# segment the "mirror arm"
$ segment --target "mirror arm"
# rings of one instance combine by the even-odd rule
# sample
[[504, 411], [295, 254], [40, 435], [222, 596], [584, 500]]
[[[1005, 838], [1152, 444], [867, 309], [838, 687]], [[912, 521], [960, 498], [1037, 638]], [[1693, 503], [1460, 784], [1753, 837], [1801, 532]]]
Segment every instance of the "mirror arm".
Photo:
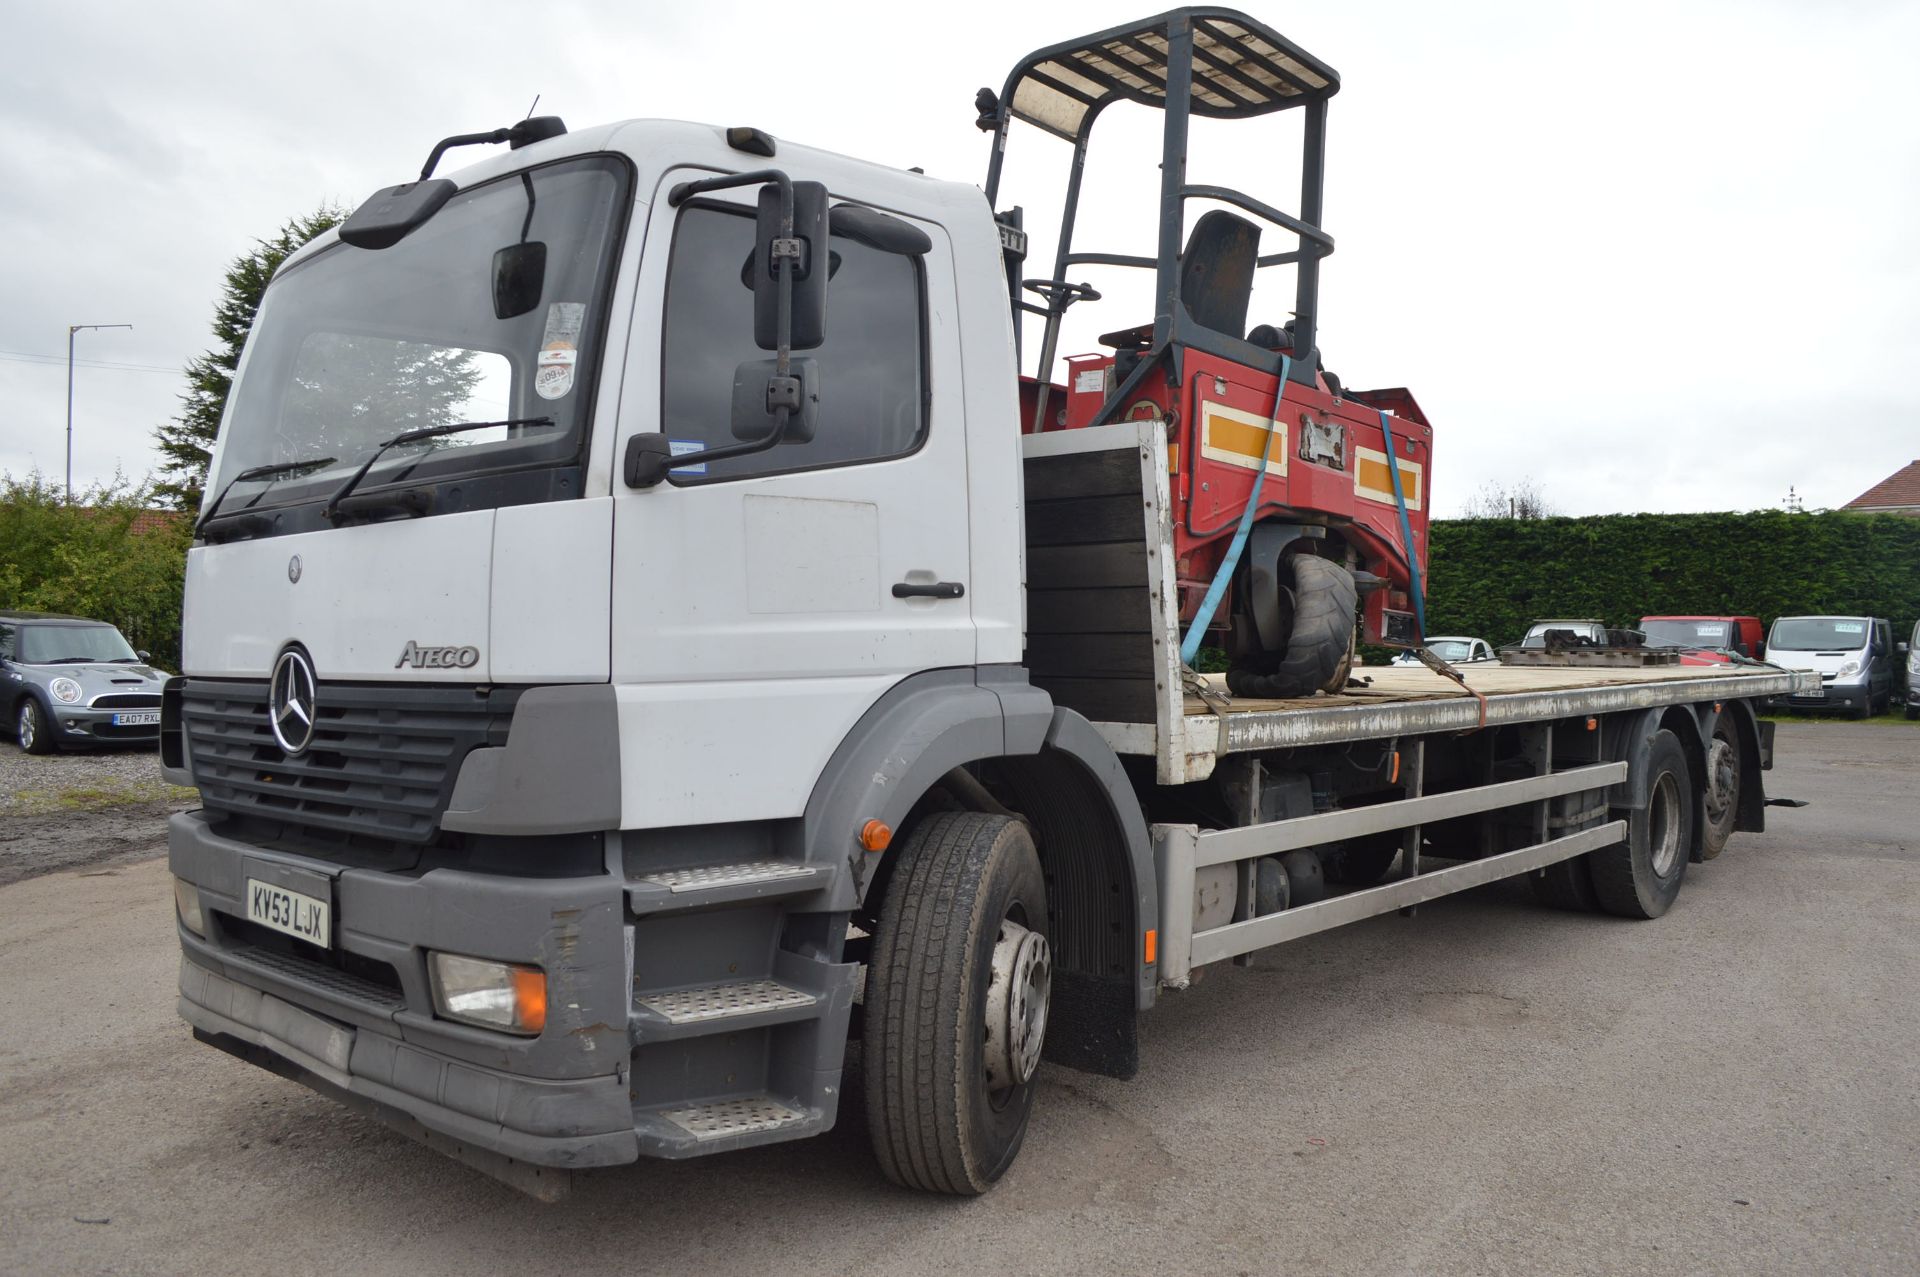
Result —
[[637, 435], [630, 438], [625, 459], [626, 483], [633, 488], [655, 487], [671, 470], [704, 462], [726, 460], [770, 450], [782, 442], [792, 413], [800, 409], [801, 386], [791, 372], [791, 342], [793, 270], [800, 260], [800, 245], [794, 233], [794, 201], [792, 181], [782, 170], [769, 169], [676, 184], [669, 193], [668, 204], [676, 208], [697, 193], [773, 182], [780, 190], [780, 233], [771, 248], [776, 262], [789, 261], [794, 265], [779, 268], [776, 371], [768, 386], [768, 403], [774, 419], [773, 430], [758, 440], [672, 456], [661, 452], [657, 443], [641, 443], [661, 436]]

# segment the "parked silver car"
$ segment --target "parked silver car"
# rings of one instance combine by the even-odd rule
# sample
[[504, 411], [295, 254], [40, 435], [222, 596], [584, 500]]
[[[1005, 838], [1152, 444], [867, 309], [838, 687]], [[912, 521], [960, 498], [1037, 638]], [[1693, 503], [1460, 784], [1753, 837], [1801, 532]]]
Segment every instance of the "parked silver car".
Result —
[[76, 617], [28, 612], [0, 611], [0, 711], [13, 726], [19, 744], [27, 753], [46, 754], [60, 747], [158, 740], [162, 690], [167, 674], [146, 664], [146, 653], [136, 653], [113, 624]]

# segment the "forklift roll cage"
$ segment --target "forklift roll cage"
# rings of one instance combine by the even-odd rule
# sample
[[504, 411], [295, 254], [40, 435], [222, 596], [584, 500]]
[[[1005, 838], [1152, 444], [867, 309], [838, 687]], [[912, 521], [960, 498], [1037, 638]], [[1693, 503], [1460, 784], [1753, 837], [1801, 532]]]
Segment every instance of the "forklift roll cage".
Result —
[[[1182, 301], [1182, 242], [1185, 202], [1197, 198], [1232, 205], [1298, 238], [1295, 250], [1256, 257], [1256, 267], [1295, 264], [1298, 268], [1291, 365], [1291, 379], [1314, 386], [1319, 364], [1315, 341], [1319, 261], [1333, 251], [1334, 241], [1318, 225], [1322, 212], [1327, 101], [1339, 88], [1338, 73], [1270, 28], [1233, 9], [1191, 6], [1035, 51], [1013, 69], [999, 98], [981, 93], [979, 127], [995, 134], [985, 191], [990, 207], [996, 203], [1010, 124], [1018, 118], [1070, 143], [1073, 151], [1051, 282], [1057, 285], [1044, 308], [1022, 300], [1019, 274], [1025, 246], [1019, 208], [1000, 214], [1016, 333], [1023, 311], [1046, 318], [1038, 376], [1043, 389], [1049, 383], [1061, 319], [1074, 294], [1061, 286], [1070, 267], [1082, 264], [1155, 270], [1155, 312], [1150, 345], [1130, 373], [1111, 391], [1093, 424], [1102, 424], [1167, 351], [1191, 346], [1276, 375], [1283, 369], [1280, 354], [1197, 321]], [[1156, 256], [1073, 251], [1073, 236], [1087, 151], [1094, 124], [1104, 109], [1121, 100], [1164, 110]], [[1231, 187], [1187, 184], [1186, 161], [1190, 117], [1250, 118], [1292, 108], [1305, 112], [1300, 211], [1297, 218]]]

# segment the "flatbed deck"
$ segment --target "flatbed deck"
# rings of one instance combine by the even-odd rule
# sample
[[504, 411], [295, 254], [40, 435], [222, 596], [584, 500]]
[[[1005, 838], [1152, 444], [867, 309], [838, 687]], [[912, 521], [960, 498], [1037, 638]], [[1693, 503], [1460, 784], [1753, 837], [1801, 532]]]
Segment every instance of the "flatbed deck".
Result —
[[[1356, 668], [1355, 677], [1369, 682], [1339, 694], [1287, 700], [1259, 700], [1228, 697], [1224, 676], [1210, 675], [1207, 683], [1224, 699], [1213, 705], [1198, 696], [1186, 695], [1183, 715], [1175, 727], [1190, 761], [1245, 751], [1318, 745], [1476, 729], [1483, 725], [1480, 698], [1421, 665]], [[1489, 664], [1462, 667], [1468, 686], [1485, 698], [1485, 727], [1688, 702], [1766, 697], [1801, 690], [1817, 682], [1818, 675], [1757, 665], [1710, 669], [1698, 666], [1630, 668], [1570, 668], [1512, 667]], [[1098, 727], [1118, 753], [1155, 754], [1155, 724], [1101, 723]]]

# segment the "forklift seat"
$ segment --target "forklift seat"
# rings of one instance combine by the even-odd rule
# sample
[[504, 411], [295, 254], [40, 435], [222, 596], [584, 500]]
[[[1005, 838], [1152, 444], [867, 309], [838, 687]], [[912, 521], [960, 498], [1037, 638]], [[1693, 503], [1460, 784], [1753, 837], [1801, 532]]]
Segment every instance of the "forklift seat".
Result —
[[1257, 225], [1228, 211], [1215, 209], [1203, 214], [1193, 227], [1181, 258], [1180, 296], [1191, 318], [1199, 325], [1237, 338], [1244, 333], [1256, 268], [1260, 233]]

